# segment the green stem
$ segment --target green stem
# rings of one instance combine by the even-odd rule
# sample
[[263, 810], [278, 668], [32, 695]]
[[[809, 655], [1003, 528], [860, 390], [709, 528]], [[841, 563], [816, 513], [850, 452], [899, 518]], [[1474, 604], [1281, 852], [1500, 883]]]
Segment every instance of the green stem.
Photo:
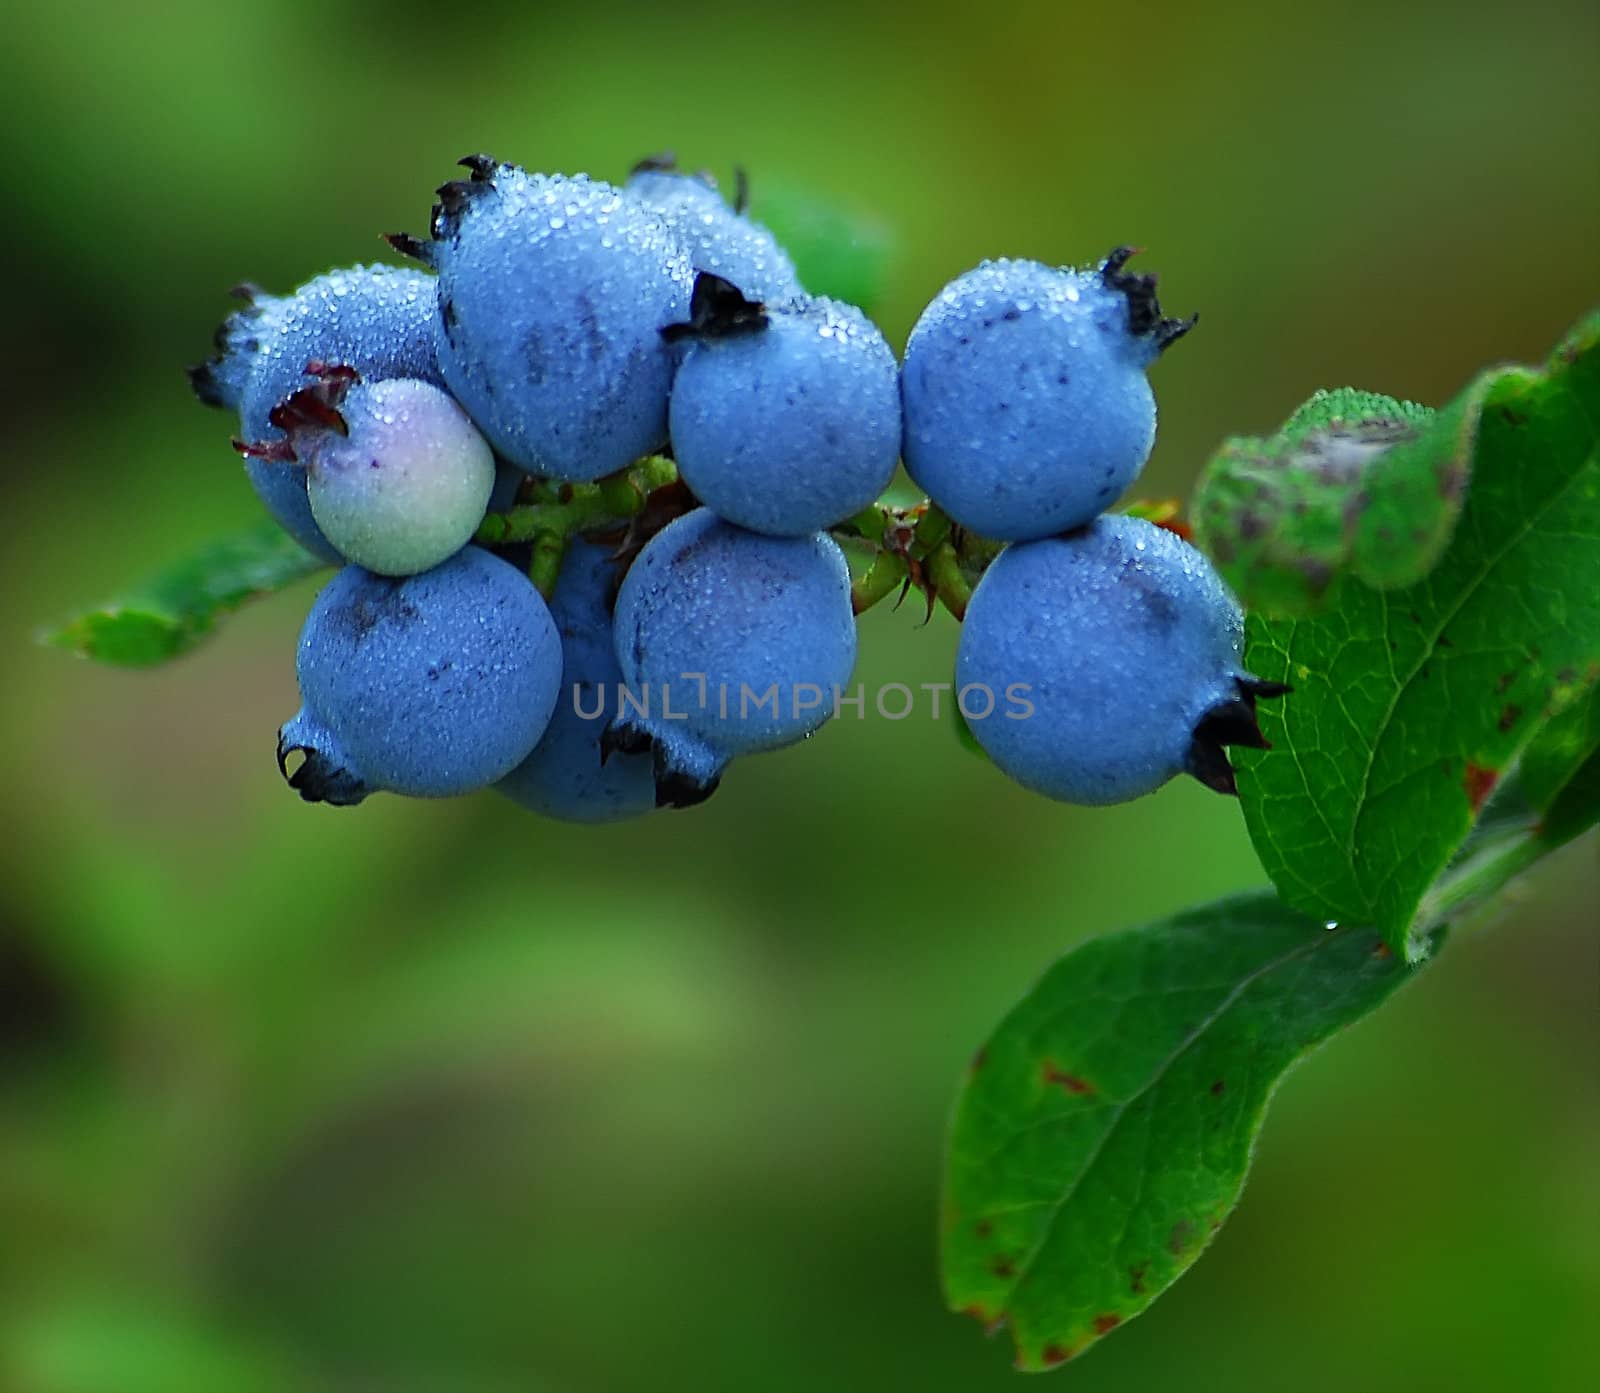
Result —
[[879, 501], [860, 511], [832, 530], [845, 538], [860, 538], [879, 546], [885, 537], [893, 510], [889, 504]]
[[641, 512], [650, 493], [678, 479], [674, 462], [660, 456], [649, 456], [637, 462], [628, 469], [592, 483], [566, 484], [538, 481], [530, 489], [534, 501], [512, 507], [504, 513], [487, 515], [476, 534], [477, 542], [495, 546], [534, 541], [554, 532], [564, 540], [574, 535], [627, 521]]
[[938, 599], [958, 621], [964, 620], [972, 592], [972, 586], [964, 574], [954, 546], [947, 540], [939, 545], [927, 559], [926, 568]]
[[867, 569], [853, 583], [851, 593], [853, 613], [859, 615], [900, 589], [905, 583], [909, 574], [906, 559], [897, 553], [879, 550]]
[[982, 573], [999, 555], [1007, 544], [964, 530], [958, 535], [957, 554], [964, 572]]
[[1484, 847], [1436, 884], [1420, 906], [1417, 923], [1428, 928], [1462, 917], [1493, 897], [1510, 882], [1548, 854], [1551, 848], [1534, 830], [1506, 837]]
[[[839, 543], [868, 553], [870, 559], [852, 586], [852, 605], [857, 615], [898, 592], [910, 578], [926, 579], [926, 585], [955, 617], [962, 618], [972, 591], [972, 579], [997, 555], [1002, 545], [956, 528], [946, 513], [927, 501], [905, 508], [879, 500], [831, 530]], [[502, 513], [488, 514], [478, 530], [475, 540], [490, 547], [533, 543], [529, 575], [547, 598], [553, 590], [569, 539], [583, 533], [616, 528], [639, 516], [653, 492], [678, 480], [675, 464], [663, 456], [649, 456], [622, 471], [591, 483], [564, 483], [530, 478], [522, 487], [521, 502]]]
[[929, 501], [924, 506], [925, 510], [916, 525], [914, 545], [924, 557], [929, 555], [952, 535], [953, 525], [947, 514]]
[[552, 598], [559, 577], [560, 567], [566, 551], [569, 538], [567, 534], [553, 531], [539, 534], [534, 540], [532, 557], [529, 566], [529, 578], [547, 601]]

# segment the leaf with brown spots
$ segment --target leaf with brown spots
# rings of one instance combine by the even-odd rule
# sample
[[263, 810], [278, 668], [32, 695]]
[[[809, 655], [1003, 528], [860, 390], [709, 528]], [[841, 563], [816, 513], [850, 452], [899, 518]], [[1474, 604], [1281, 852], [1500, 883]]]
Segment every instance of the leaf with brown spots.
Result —
[[1471, 831], [1495, 771], [1509, 770], [1549, 717], [1580, 698], [1600, 670], [1600, 314], [1585, 321], [1542, 370], [1502, 369], [1489, 380], [1475, 438], [1472, 485], [1450, 543], [1426, 578], [1406, 589], [1378, 590], [1350, 576], [1330, 595], [1331, 607], [1313, 618], [1249, 618], [1246, 663], [1261, 678], [1292, 684], [1295, 695], [1260, 712], [1270, 751], [1237, 751], [1238, 789], [1255, 848], [1285, 902], [1322, 920], [1376, 925], [1396, 952], [1416, 956], [1419, 907]]
[[[986, 1042], [984, 1070], [968, 1074], [953, 1120], [946, 1169], [942, 1266], [948, 1305], [1012, 1330], [1019, 1368], [1042, 1370], [1075, 1355], [1146, 1307], [1192, 1263], [1238, 1198], [1268, 1098], [1283, 1073], [1312, 1047], [1378, 1005], [1412, 974], [1370, 931], [1328, 931], [1266, 894], [1254, 894], [1090, 942], [1058, 961]], [[1066, 1059], [1074, 1079], [1093, 1078], [1094, 1092], [1076, 1092], [1058, 1082]]]
[[1063, 1070], [1047, 1059], [1044, 1064], [1044, 1076], [1047, 1082], [1059, 1086], [1068, 1093], [1074, 1095], [1088, 1095], [1096, 1092], [1094, 1085], [1072, 1073]]
[[1364, 540], [1376, 525], [1392, 533], [1395, 517], [1420, 494], [1423, 508], [1406, 507], [1405, 545], [1385, 547], [1380, 556], [1404, 555], [1420, 576], [1447, 539], [1459, 507], [1459, 496], [1444, 498], [1432, 486], [1432, 459], [1423, 442], [1447, 439], [1464, 478], [1459, 423], [1440, 418], [1423, 406], [1353, 389], [1317, 393], [1270, 439], [1238, 438], [1226, 440], [1208, 464], [1197, 489], [1193, 513], [1196, 540], [1249, 605], [1277, 613], [1308, 613], [1319, 607], [1333, 583], [1347, 571], [1363, 572]]
[[1484, 768], [1468, 760], [1466, 765], [1463, 781], [1469, 804], [1473, 812], [1477, 813], [1497, 784], [1499, 776], [1497, 770]]
[[[1522, 369], [1494, 368], [1483, 373], [1439, 411], [1352, 388], [1318, 392], [1270, 439], [1238, 438], [1224, 442], [1203, 473], [1193, 507], [1195, 536], [1248, 607], [1276, 616], [1309, 615], [1337, 601], [1337, 583], [1347, 575], [1379, 591], [1415, 585], [1437, 564], [1454, 534], [1492, 423], [1498, 435], [1538, 437], [1546, 425], [1538, 409], [1502, 390]], [[1591, 347], [1596, 324], [1591, 319], [1557, 351], [1545, 375], [1564, 378]]]
[[1541, 730], [1524, 754], [1518, 773], [1518, 789], [1537, 815], [1535, 833], [1549, 848], [1567, 843], [1600, 821], [1600, 687], [1591, 686], [1585, 698], [1569, 706]]

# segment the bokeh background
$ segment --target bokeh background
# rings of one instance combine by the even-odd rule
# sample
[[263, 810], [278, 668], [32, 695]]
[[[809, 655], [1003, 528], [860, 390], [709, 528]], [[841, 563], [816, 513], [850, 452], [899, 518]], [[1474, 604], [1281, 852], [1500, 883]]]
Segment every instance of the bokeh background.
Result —
[[[1017, 1387], [1005, 1343], [942, 1311], [934, 1272], [936, 1192], [945, 1112], [971, 1049], [1052, 957], [1088, 936], [1262, 881], [1235, 807], [1187, 783], [1125, 808], [1082, 812], [1036, 800], [960, 749], [943, 721], [839, 721], [807, 746], [740, 766], [705, 808], [598, 831], [541, 823], [491, 795], [435, 806], [379, 797], [355, 811], [302, 807], [273, 770], [273, 731], [295, 706], [292, 645], [314, 585], [263, 602], [169, 671], [102, 671], [31, 644], [35, 628], [256, 513], [221, 419], [190, 400], [184, 378], [241, 277], [282, 290], [329, 266], [386, 256], [377, 233], [424, 227], [433, 189], [470, 150], [612, 177], [660, 147], [765, 189], [810, 195], [874, 220], [892, 250], [875, 314], [897, 345], [940, 284], [987, 254], [1084, 261], [1125, 240], [1147, 245], [1171, 311], [1203, 310], [1201, 329], [1156, 370], [1163, 429], [1144, 492], [1182, 494], [1220, 436], [1270, 429], [1316, 386], [1352, 383], [1436, 403], [1490, 359], [1538, 359], [1600, 291], [1600, 12], [1588, 1], [1347, 6], [1182, 5], [567, 5], [57, 3], [9, 10], [0, 64], [7, 213], [3, 754], [0, 923], [0, 1388], [10, 1393], [538, 1390], [995, 1390]], [[1573, 848], [1382, 1012], [1302, 1067], [1276, 1102], [1242, 1207], [1198, 1267], [1144, 1317], [1056, 1378], [1094, 1390], [1563, 1390], [1600, 1386], [1595, 846]], [[864, 620], [862, 679], [934, 682], [948, 675], [954, 627], [883, 608]]]

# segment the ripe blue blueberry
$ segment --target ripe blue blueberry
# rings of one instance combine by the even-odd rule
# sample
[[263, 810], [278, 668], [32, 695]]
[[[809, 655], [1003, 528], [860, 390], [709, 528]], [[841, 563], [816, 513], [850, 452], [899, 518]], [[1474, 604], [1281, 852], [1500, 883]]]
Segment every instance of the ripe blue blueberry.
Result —
[[684, 317], [692, 283], [687, 255], [661, 218], [608, 184], [586, 178], [530, 174], [518, 167], [475, 156], [465, 161], [472, 178], [443, 185], [432, 221], [432, 243], [397, 235], [394, 246], [439, 270], [436, 332], [440, 369], [449, 388], [502, 456], [530, 473], [587, 481], [615, 472], [664, 444], [674, 358], [659, 329]]
[[689, 344], [676, 377], [670, 408], [671, 439], [680, 474], [698, 499], [728, 521], [772, 536], [804, 536], [841, 521], [871, 503], [891, 479], [899, 456], [901, 425], [897, 362], [881, 334], [857, 308], [820, 297], [769, 310], [744, 298], [732, 284], [704, 272], [697, 278], [689, 322], [668, 331]]
[[569, 545], [549, 607], [561, 637], [563, 664], [561, 687], [551, 725], [530, 755], [497, 785], [500, 791], [536, 813], [564, 821], [594, 823], [618, 820], [650, 811], [656, 804], [651, 758], [644, 754], [603, 753], [602, 738], [618, 707], [617, 686], [621, 679], [613, 641], [612, 608], [618, 573], [609, 548], [579, 540]]
[[712, 273], [734, 284], [751, 299], [775, 305], [804, 295], [793, 263], [771, 232], [744, 214], [742, 195], [731, 208], [708, 175], [679, 172], [667, 156], [641, 162], [628, 180], [624, 191], [662, 217], [687, 251], [694, 271]]
[[[511, 771], [544, 735], [554, 709], [562, 664], [559, 637], [544, 601], [524, 574], [481, 548], [468, 547], [435, 569], [403, 579], [382, 578], [353, 565], [342, 569], [320, 593], [301, 633], [296, 663], [303, 708], [280, 730], [277, 757], [289, 783], [307, 800], [351, 805], [380, 790], [421, 797], [452, 796], [488, 786]], [[290, 774], [288, 757], [298, 750], [305, 761]]]
[[[282, 437], [269, 414], [292, 394], [312, 382], [305, 368], [312, 361], [349, 366], [368, 379], [409, 378], [441, 384], [434, 346], [435, 291], [433, 277], [413, 269], [374, 265], [333, 271], [313, 279], [287, 297], [271, 297], [245, 286], [237, 290], [247, 303], [220, 326], [215, 337], [217, 356], [189, 370], [194, 390], [204, 403], [238, 411], [242, 439], [267, 443]], [[304, 475], [261, 459], [246, 459], [246, 471], [263, 503], [284, 528], [308, 549], [330, 561], [339, 558], [312, 516]]]
[[466, 545], [482, 521], [497, 479], [493, 452], [456, 402], [437, 386], [410, 378], [366, 383], [352, 369], [313, 363], [319, 382], [294, 394], [271, 413], [270, 422], [288, 433], [285, 439], [263, 444], [234, 443], [249, 457], [277, 462], [283, 469], [304, 469], [312, 514], [327, 539], [344, 559], [383, 576], [412, 575], [436, 566]]
[[1015, 260], [988, 261], [949, 284], [924, 311], [908, 341], [902, 375], [906, 467], [918, 484], [956, 521], [988, 537], [1028, 541], [1083, 526], [1113, 503], [1136, 478], [1153, 446], [1156, 407], [1144, 370], [1195, 322], [1163, 318], [1155, 293], [1156, 277], [1125, 272], [1131, 250], [1123, 247], [1094, 269], [1080, 271]]
[[653, 750], [658, 803], [684, 806], [710, 796], [728, 760], [796, 743], [824, 724], [853, 669], [856, 643], [848, 567], [837, 545], [825, 535], [780, 539], [751, 534], [700, 508], [670, 523], [643, 548], [623, 582], [616, 605], [614, 635], [624, 688], [608, 744], [627, 753]]
[[1148, 793], [1184, 770], [1221, 792], [1235, 791], [1225, 745], [1265, 746], [1253, 711], [1258, 698], [1281, 695], [1287, 688], [1253, 678], [1241, 666], [1243, 623], [1239, 607], [1202, 554], [1167, 530], [1131, 516], [1106, 516], [1072, 535], [1010, 546], [990, 566], [972, 596], [962, 628], [956, 667], [958, 694], [970, 728], [997, 765], [1020, 784], [1057, 800], [1082, 804], [1113, 804]]

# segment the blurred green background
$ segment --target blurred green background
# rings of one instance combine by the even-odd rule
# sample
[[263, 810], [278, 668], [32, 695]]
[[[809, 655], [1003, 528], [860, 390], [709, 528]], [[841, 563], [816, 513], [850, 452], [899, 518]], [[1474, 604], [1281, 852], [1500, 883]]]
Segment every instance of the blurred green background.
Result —
[[[705, 808], [599, 831], [541, 823], [490, 795], [438, 806], [379, 797], [355, 812], [301, 806], [273, 770], [273, 731], [295, 706], [292, 647], [313, 586], [259, 605], [198, 655], [157, 673], [100, 671], [30, 645], [33, 629], [256, 511], [219, 415], [198, 409], [183, 380], [241, 277], [282, 290], [329, 266], [385, 256], [379, 232], [424, 229], [433, 188], [469, 150], [611, 177], [662, 146], [724, 173], [747, 164], [755, 189], [802, 191], [876, 217], [895, 247], [876, 314], [897, 345], [939, 285], [986, 254], [1084, 261], [1125, 240], [1147, 246], [1172, 313], [1202, 310], [1202, 327], [1156, 372], [1164, 422], [1144, 492], [1182, 494], [1221, 435], [1270, 429], [1316, 386], [1352, 383], [1435, 403], [1490, 359], [1538, 359], [1600, 291], [1600, 13], [1591, 2], [1270, 8], [1261, 5], [581, 6], [59, 3], [10, 11], [0, 70], [10, 232], [4, 787], [0, 877], [0, 1388], [6, 1393], [227, 1393], [231, 1390], [986, 1390], [1018, 1387], [1005, 1343], [942, 1311], [933, 1264], [944, 1114], [969, 1051], [1051, 958], [1087, 936], [1261, 881], [1236, 808], [1187, 782], [1125, 808], [1079, 811], [1036, 800], [960, 750], [942, 721], [838, 721], [807, 746], [742, 765]], [[1307, 1064], [1277, 1101], [1243, 1205], [1197, 1269], [1138, 1322], [1057, 1378], [1094, 1390], [1562, 1390], [1600, 1386], [1595, 850], [1591, 839], [1512, 899], [1491, 936], [1469, 930], [1399, 1001]], [[948, 676], [954, 628], [883, 609], [864, 620], [862, 679], [918, 683]]]

